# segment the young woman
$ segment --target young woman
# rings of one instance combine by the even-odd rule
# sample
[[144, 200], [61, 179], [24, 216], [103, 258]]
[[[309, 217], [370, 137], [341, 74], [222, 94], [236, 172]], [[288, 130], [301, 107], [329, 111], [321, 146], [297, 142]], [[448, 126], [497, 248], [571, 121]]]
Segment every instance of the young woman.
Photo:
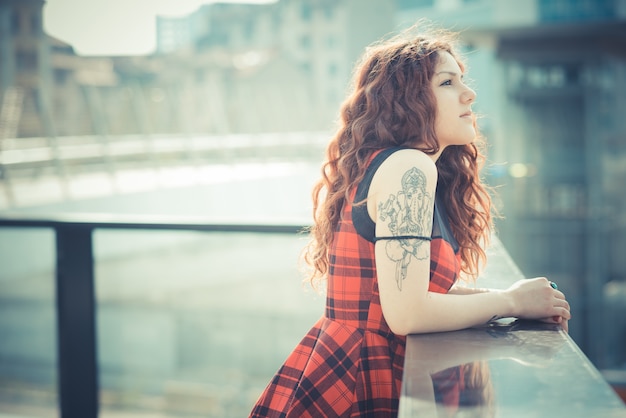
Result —
[[397, 415], [407, 334], [455, 330], [483, 324], [500, 317], [516, 317], [557, 322], [566, 327], [571, 314], [565, 297], [545, 277], [519, 281], [506, 290], [481, 290], [455, 285], [462, 274], [474, 279], [485, 256], [483, 248], [489, 237], [491, 225], [490, 198], [478, 175], [481, 158], [475, 114], [471, 111], [476, 95], [463, 81], [464, 65], [453, 48], [451, 34], [415, 35], [414, 28], [394, 38], [368, 48], [355, 73], [353, 90], [342, 106], [340, 127], [328, 146], [322, 176], [313, 193], [315, 215], [311, 244], [305, 258], [313, 268], [312, 282], [326, 281], [327, 300], [325, 313], [295, 349], [261, 395], [250, 416], [256, 417], [384, 417]]

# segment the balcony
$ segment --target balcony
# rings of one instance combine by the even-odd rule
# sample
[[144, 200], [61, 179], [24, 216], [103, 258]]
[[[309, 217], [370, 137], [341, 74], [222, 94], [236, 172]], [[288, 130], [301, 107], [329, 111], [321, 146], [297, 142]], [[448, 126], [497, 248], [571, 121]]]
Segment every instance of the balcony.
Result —
[[[21, 264], [45, 264], [46, 259], [56, 264], [54, 277], [32, 278], [2, 284], [3, 335], [11, 336], [0, 343], [2, 385], [0, 409], [18, 416], [105, 417], [186, 416], [244, 417], [280, 363], [323, 310], [323, 297], [303, 290], [296, 271], [291, 269], [304, 242], [298, 234], [304, 224], [224, 223], [206, 219], [88, 215], [52, 217], [3, 214], [0, 218], [0, 232], [12, 234], [14, 248], [27, 243]], [[621, 399], [566, 333], [554, 326], [506, 320], [496, 324], [457, 332], [410, 336], [408, 340], [405, 378], [401, 408], [401, 417], [447, 408], [475, 411], [477, 407], [494, 409], [498, 416], [554, 416], [555, 411], [570, 416], [622, 416], [625, 410]], [[489, 390], [489, 398], [482, 404], [449, 403], [446, 375], [461, 376], [459, 370], [479, 372], [483, 379], [474, 392]], [[489, 268], [479, 281], [480, 285], [501, 287], [522, 276], [498, 240], [489, 252]], [[624, 386], [623, 375], [610, 376], [616, 391]]]
[[[240, 417], [246, 415], [269, 379], [324, 309], [324, 297], [302, 286], [297, 257], [306, 240], [297, 232], [309, 222], [309, 209], [297, 202], [309, 202], [309, 187], [302, 186], [318, 175], [318, 156], [322, 155], [323, 133], [303, 134], [206, 138], [62, 137], [52, 144], [44, 138], [24, 138], [17, 142], [5, 141], [0, 157], [5, 176], [0, 189], [0, 333], [0, 412], [29, 418], [36, 417]], [[438, 335], [410, 336], [401, 416], [410, 416], [429, 402], [427, 408], [465, 408], [441, 403], [436, 379], [423, 380], [423, 351], [443, 346], [471, 346], [477, 350], [449, 350], [442, 362], [427, 368], [435, 378], [468, 370], [485, 377], [483, 388], [493, 395], [487, 407], [527, 414], [564, 405], [571, 395], [541, 384], [558, 369], [565, 366], [587, 392], [621, 414], [623, 406], [607, 380], [619, 391], [626, 381], [621, 370], [604, 370], [604, 379], [574, 341], [559, 329], [504, 320], [485, 328]], [[489, 268], [478, 284], [502, 287], [522, 275], [497, 239], [490, 253]], [[585, 299], [576, 305], [579, 326], [590, 321]], [[549, 395], [548, 406], [530, 402], [537, 391]], [[579, 395], [594, 414], [598, 402]], [[620, 345], [617, 331], [605, 340]]]

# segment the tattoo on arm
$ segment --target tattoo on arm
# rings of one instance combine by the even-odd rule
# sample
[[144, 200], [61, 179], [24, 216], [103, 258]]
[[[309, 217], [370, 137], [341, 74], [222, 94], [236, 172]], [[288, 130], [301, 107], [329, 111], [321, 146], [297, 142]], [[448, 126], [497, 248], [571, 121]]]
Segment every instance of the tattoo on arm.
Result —
[[404, 239], [399, 237], [408, 236], [430, 236], [432, 232], [432, 216], [433, 198], [426, 190], [426, 177], [422, 171], [414, 166], [404, 174], [401, 181], [402, 189], [396, 195], [392, 195], [383, 203], [379, 203], [378, 212], [380, 221], [388, 223], [388, 228], [392, 235], [400, 238], [386, 241], [386, 253], [389, 259], [396, 263], [395, 279], [399, 290], [402, 290], [402, 282], [406, 278], [408, 265], [413, 257], [422, 260], [428, 258], [428, 249], [429, 242], [421, 239], [410, 238]]

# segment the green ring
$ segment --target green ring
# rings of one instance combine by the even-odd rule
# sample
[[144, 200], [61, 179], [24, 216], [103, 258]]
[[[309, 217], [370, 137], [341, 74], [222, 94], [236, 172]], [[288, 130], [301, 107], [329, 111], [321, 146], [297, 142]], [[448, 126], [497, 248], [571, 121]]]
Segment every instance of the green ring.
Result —
[[550, 280], [550, 285], [552, 288], [556, 290], [557, 288], [558, 290], [558, 287], [556, 283], [551, 281]]

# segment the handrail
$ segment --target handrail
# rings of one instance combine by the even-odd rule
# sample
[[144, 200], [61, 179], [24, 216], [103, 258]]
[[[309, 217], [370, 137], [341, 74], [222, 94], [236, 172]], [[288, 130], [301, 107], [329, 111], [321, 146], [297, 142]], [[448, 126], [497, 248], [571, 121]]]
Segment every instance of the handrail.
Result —
[[323, 148], [326, 142], [327, 134], [322, 132], [283, 132], [260, 135], [234, 134], [216, 136], [154, 135], [150, 136], [130, 135], [103, 137], [94, 135], [78, 137], [32, 138], [8, 139], [0, 150], [0, 164], [6, 167], [23, 166], [34, 166], [52, 164], [57, 160], [64, 161], [81, 161], [127, 158], [144, 159], [149, 157], [173, 153], [223, 153], [231, 150], [248, 149], [258, 149], [296, 147], [316, 147]]
[[[580, 416], [624, 417], [626, 407], [608, 382], [560, 325], [509, 318], [502, 318], [484, 325], [452, 332], [408, 335], [407, 339], [399, 414], [400, 418], [420, 416], [437, 416], [440, 410], [454, 411], [463, 416], [533, 416], [537, 417]], [[524, 276], [495, 235], [489, 253], [489, 263], [476, 284], [480, 287], [504, 289]], [[517, 390], [511, 390], [511, 381], [515, 383]]]
[[244, 222], [223, 218], [212, 218], [187, 216], [183, 217], [144, 215], [124, 215], [100, 213], [87, 213], [57, 214], [44, 216], [35, 214], [29, 214], [10, 212], [2, 212], [0, 216], [0, 227], [17, 227], [62, 228], [72, 226], [88, 229], [123, 229], [178, 230], [216, 232], [242, 232], [265, 233], [298, 233], [307, 228], [308, 223], [300, 219], [277, 223], [273, 223], [266, 220], [253, 220], [249, 222]]
[[205, 218], [180, 218], [159, 216], [95, 214], [79, 214], [46, 216], [11, 213], [1, 213], [0, 218], [0, 228], [46, 228], [54, 230], [56, 251], [56, 291], [59, 404], [61, 418], [94, 418], [98, 416], [99, 403], [98, 396], [99, 386], [98, 379], [95, 311], [93, 231], [99, 229], [154, 230], [176, 230], [212, 232], [295, 234], [307, 229], [307, 222], [276, 223], [260, 222], [238, 223]]

